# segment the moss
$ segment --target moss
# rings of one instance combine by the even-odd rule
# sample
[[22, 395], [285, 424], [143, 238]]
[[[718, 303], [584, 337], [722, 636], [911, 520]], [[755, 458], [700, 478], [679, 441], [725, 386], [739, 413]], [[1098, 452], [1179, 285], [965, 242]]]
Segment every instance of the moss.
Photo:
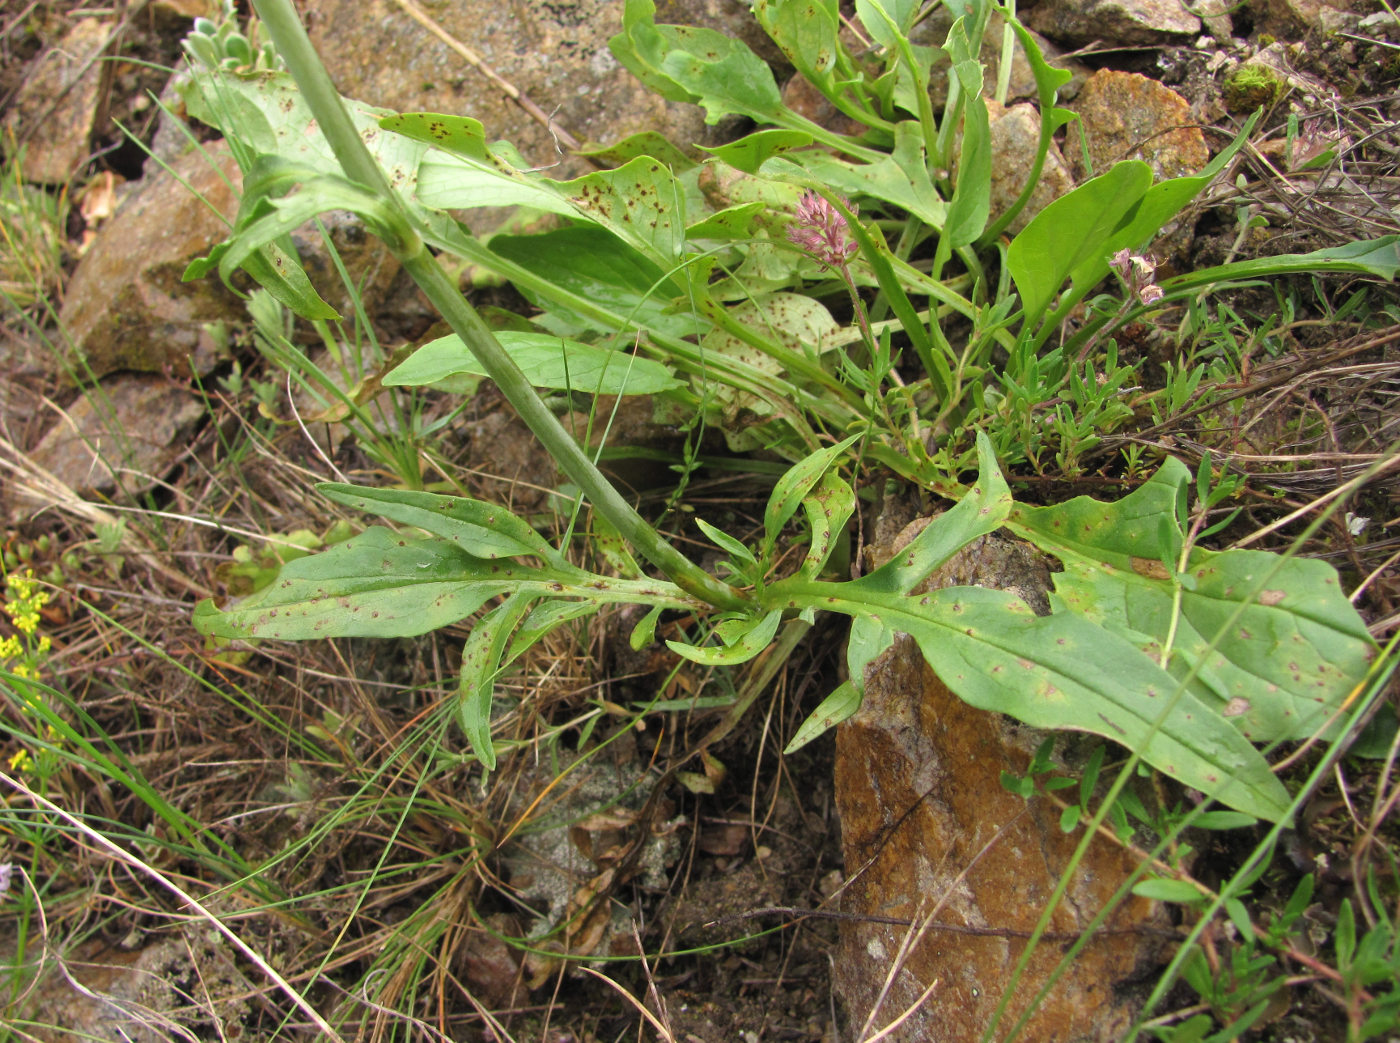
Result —
[[1252, 111], [1262, 106], [1268, 107], [1280, 100], [1287, 91], [1287, 83], [1277, 71], [1261, 63], [1240, 65], [1228, 74], [1223, 85], [1223, 98], [1228, 111], [1237, 114]]

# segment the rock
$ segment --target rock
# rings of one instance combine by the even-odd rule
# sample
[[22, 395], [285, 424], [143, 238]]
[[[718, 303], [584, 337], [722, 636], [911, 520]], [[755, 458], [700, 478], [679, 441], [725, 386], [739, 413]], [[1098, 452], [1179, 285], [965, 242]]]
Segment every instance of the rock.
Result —
[[[114, 215], [99, 230], [72, 277], [59, 318], [76, 355], [61, 363], [67, 377], [77, 380], [100, 378], [116, 371], [165, 372], [206, 376], [220, 360], [218, 345], [204, 327], [214, 321], [243, 321], [244, 304], [213, 274], [187, 283], [182, 280], [187, 265], [224, 239], [229, 231], [219, 214], [232, 221], [238, 205], [234, 188], [242, 178], [226, 144], [217, 143], [174, 157], [171, 173], [157, 168], [128, 191]], [[369, 314], [373, 314], [387, 293], [400, 267], [381, 241], [369, 235], [356, 217], [336, 210], [320, 217]], [[310, 222], [291, 234], [309, 277], [331, 306], [349, 319], [354, 313], [350, 297], [331, 261], [320, 232]]]
[[[705, 126], [698, 106], [670, 104], [644, 88], [611, 54], [606, 41], [621, 30], [622, 0], [564, 0], [540, 4], [512, 2], [432, 5], [428, 12], [450, 36], [471, 48], [493, 72], [524, 94], [579, 141], [610, 142], [643, 130], [662, 130], [677, 144], [719, 143]], [[586, 173], [589, 168], [564, 150], [545, 127], [525, 113], [503, 89], [390, 0], [312, 0], [304, 10], [312, 39], [342, 94], [399, 111], [437, 111], [471, 116], [482, 122], [488, 139], [504, 138], [515, 144], [531, 164], [550, 168], [549, 176], [562, 179]], [[657, 21], [703, 22], [711, 3], [659, 3]]]
[[1311, 33], [1330, 34], [1346, 28], [1359, 20], [1359, 14], [1355, 13], [1351, 0], [1264, 0], [1261, 4], [1251, 5], [1256, 12], [1256, 30], [1274, 35], [1299, 36]]
[[1091, 176], [1084, 166], [1079, 134], [1086, 136], [1088, 153], [1094, 175], [1101, 174], [1121, 160], [1138, 159], [1150, 163], [1156, 181], [1198, 173], [1210, 159], [1205, 140], [1186, 100], [1172, 90], [1147, 77], [1134, 73], [1103, 69], [1088, 80], [1073, 106], [1081, 120], [1070, 126], [1065, 147], [1078, 180]]
[[[961, 703], [934, 675], [911, 640], [904, 637], [867, 669], [865, 701], [858, 714], [837, 728], [835, 782], [848, 886], [841, 897], [841, 938], [832, 983], [848, 1017], [848, 1038], [867, 1038], [857, 1032], [880, 1001], [867, 1033], [892, 1022], [936, 982], [928, 997], [887, 1041], [957, 1043], [981, 1039], [1021, 951], [1082, 834], [1061, 832], [1058, 808], [1041, 796], [1027, 803], [1000, 786], [1002, 771], [1022, 774], [1044, 734]], [[1110, 916], [1104, 934], [1080, 951], [1023, 1031], [1025, 1040], [1119, 1040], [1136, 1010], [1122, 987], [1156, 963], [1166, 920], [1157, 904], [1133, 897]], [[1104, 904], [1133, 868], [1136, 859], [1116, 845], [1095, 839], [1010, 1003], [1002, 1032], [1022, 1013], [1068, 944]], [[1046, 609], [1047, 564], [1027, 545], [994, 536], [976, 541], [952, 559], [929, 583], [935, 587], [969, 583], [1015, 590], [1040, 612]], [[904, 956], [898, 955], [912, 929], [872, 918], [921, 919], [933, 914], [933, 923]], [[882, 555], [886, 558], [922, 524], [917, 522]]]
[[[988, 99], [992, 151], [991, 220], [999, 218], [1019, 196], [1037, 150], [1040, 131], [1039, 111], [1031, 104], [1016, 104], [1007, 109]], [[1052, 141], [1039, 179], [1027, 205], [1008, 226], [1007, 233], [1015, 236], [1045, 206], [1074, 187], [1074, 180], [1058, 148]]]
[[[98, 493], [110, 497], [120, 492], [129, 496], [152, 487], [188, 448], [188, 432], [206, 413], [203, 403], [187, 390], [161, 377], [127, 374], [114, 377], [69, 405], [29, 455], [30, 460], [69, 488], [84, 494]], [[48, 501], [15, 487], [11, 507], [22, 509], [48, 505]]]
[[1025, 22], [1057, 42], [1080, 45], [1103, 41], [1118, 45], [1147, 45], [1175, 42], [1182, 36], [1193, 36], [1201, 32], [1201, 21], [1179, 0], [1044, 0], [1028, 12]]
[[110, 23], [94, 18], [85, 18], [77, 22], [57, 44], [45, 50], [30, 64], [12, 110], [5, 118], [5, 129], [27, 145], [21, 172], [29, 182], [61, 184], [70, 180], [89, 159], [89, 138], [98, 104], [100, 69], [99, 57], [113, 31]]
[[239, 184], [239, 172], [226, 145], [209, 146], [207, 156], [193, 150], [176, 160], [171, 174], [159, 169], [133, 187], [114, 216], [104, 224], [70, 280], [59, 319], [76, 354], [64, 366], [75, 379], [95, 379], [119, 370], [207, 374], [217, 360], [214, 340], [201, 328], [208, 322], [242, 316], [242, 304], [215, 276], [187, 283], [181, 281], [186, 265], [223, 239], [228, 231], [219, 213], [231, 219], [238, 207], [232, 184]]
[[[44, 969], [7, 1013], [26, 1026], [25, 1038], [46, 1043], [65, 1043], [77, 1039], [99, 1043], [161, 1043], [173, 1039], [224, 1038], [220, 1026], [238, 1026], [242, 1043], [258, 1043], [278, 1034], [257, 1028], [259, 1007], [252, 998], [259, 990], [241, 970], [229, 945], [214, 931], [196, 922], [185, 925], [174, 934], [129, 951], [98, 940], [79, 944], [61, 955], [33, 945], [28, 954], [45, 953]], [[0, 942], [6, 965], [12, 965], [17, 946], [12, 936]]]

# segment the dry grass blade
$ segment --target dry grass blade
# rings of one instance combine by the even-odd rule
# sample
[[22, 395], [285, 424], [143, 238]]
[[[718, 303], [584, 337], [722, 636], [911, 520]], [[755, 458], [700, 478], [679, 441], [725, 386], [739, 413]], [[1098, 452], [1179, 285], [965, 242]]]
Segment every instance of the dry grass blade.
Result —
[[18, 780], [0, 772], [0, 782], [57, 815], [117, 861], [151, 879], [174, 896], [222, 935], [300, 1009], [323, 1034], [324, 1038], [339, 1043], [345, 1043], [342, 1037], [302, 995], [254, 949], [200, 902], [166, 876], [144, 861], [128, 853], [85, 822]]

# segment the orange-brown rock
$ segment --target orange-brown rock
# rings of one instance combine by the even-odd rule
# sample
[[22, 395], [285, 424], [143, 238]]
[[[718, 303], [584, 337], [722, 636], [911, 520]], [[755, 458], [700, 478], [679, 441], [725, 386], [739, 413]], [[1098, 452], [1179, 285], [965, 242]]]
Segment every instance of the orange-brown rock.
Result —
[[[963, 704], [933, 675], [912, 641], [904, 636], [867, 670], [865, 704], [837, 733], [836, 788], [848, 885], [841, 899], [842, 912], [872, 919], [844, 921], [833, 983], [845, 1009], [850, 1038], [861, 1039], [898, 1018], [932, 986], [928, 996], [887, 1040], [952, 1043], [979, 1039], [990, 1021], [1026, 942], [1083, 833], [1062, 833], [1059, 808], [1040, 796], [1028, 803], [1001, 787], [1001, 772], [1023, 773], [1043, 734]], [[1136, 898], [1117, 908], [1104, 931], [1078, 954], [1018, 1038], [1040, 1041], [1117, 1040], [1135, 1013], [1131, 984], [1153, 968], [1159, 954], [1162, 912], [1152, 903]], [[1112, 842], [1094, 841], [1014, 993], [1002, 1033], [1023, 1013], [1064, 952], [1134, 867], [1134, 858]], [[933, 587], [976, 582], [1020, 591], [1046, 579], [1045, 566], [1027, 546], [990, 536], [959, 553], [932, 582]], [[905, 955], [900, 950], [917, 929], [875, 919], [932, 923]]]
[[1093, 175], [1101, 174], [1121, 160], [1144, 160], [1152, 167], [1155, 181], [1197, 174], [1210, 159], [1202, 132], [1187, 100], [1170, 88], [1141, 74], [1104, 69], [1089, 78], [1073, 105], [1081, 119], [1069, 129], [1065, 153], [1070, 159], [1080, 181], [1091, 174], [1085, 169], [1078, 135], [1084, 134]]

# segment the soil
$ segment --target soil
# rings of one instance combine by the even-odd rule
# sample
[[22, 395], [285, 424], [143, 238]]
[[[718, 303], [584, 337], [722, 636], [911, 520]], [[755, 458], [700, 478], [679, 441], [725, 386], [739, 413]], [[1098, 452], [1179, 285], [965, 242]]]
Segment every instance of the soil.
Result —
[[[801, 913], [824, 905], [844, 881], [829, 740], [787, 757], [778, 751], [837, 678], [838, 633], [807, 644], [766, 698], [710, 750], [711, 762], [691, 756], [725, 710], [681, 707], [734, 696], [715, 677], [677, 670], [663, 645], [627, 652], [632, 619], [608, 615], [533, 652], [506, 702], [522, 751], [487, 782], [459, 765], [453, 724], [433, 757], [403, 747], [454, 693], [461, 627], [418, 640], [271, 645], [250, 652], [208, 647], [188, 623], [194, 600], [226, 590], [266, 552], [256, 533], [327, 532], [337, 518], [310, 486], [323, 463], [292, 422], [262, 427], [249, 395], [224, 391], [234, 359], [198, 385], [211, 411], [178, 465], [141, 503], [172, 514], [224, 520], [226, 529], [129, 521], [135, 552], [99, 547], [89, 518], [70, 508], [27, 516], [5, 535], [10, 545], [53, 539], [32, 561], [40, 575], [77, 547], [83, 563], [44, 614], [59, 653], [51, 664], [84, 712], [175, 809], [209, 828], [192, 839], [112, 780], [65, 766], [50, 784], [78, 808], [113, 823], [129, 848], [203, 894], [223, 881], [210, 869], [222, 844], [262, 869], [256, 886], [234, 888], [210, 904], [323, 1012], [351, 1011], [345, 1037], [588, 1042], [643, 1038], [639, 999], [680, 1043], [848, 1040], [829, 985], [837, 922]], [[43, 925], [21, 925], [0, 906], [0, 941], [44, 952], [49, 974], [25, 1017], [62, 1029], [25, 1028], [43, 1039], [105, 1029], [68, 980], [111, 992], [110, 964], [138, 964], [178, 995], [157, 1001], [133, 992], [122, 1003], [161, 1006], [187, 1039], [315, 1038], [301, 1016], [224, 940], [185, 925], [182, 908], [145, 875], [84, 843], [28, 844], [12, 836], [0, 848], [47, 897]], [[1243, 349], [1253, 360], [1241, 409], [1220, 409], [1138, 434], [1194, 464], [1209, 450], [1252, 479], [1235, 532], [1249, 532], [1327, 490], [1393, 441], [1398, 348], [1333, 317], [1353, 287], [1329, 283], [1324, 301], [1299, 277], [1300, 327]], [[1377, 179], [1362, 204], [1340, 206], [1347, 186], [1319, 186], [1329, 217], [1303, 207], [1262, 150], [1240, 164], [1249, 189], [1224, 191], [1194, 215], [1193, 267], [1263, 250], [1296, 252], [1395, 230], [1393, 145], [1356, 157]], [[173, 65], [189, 21], [153, 3], [130, 6], [87, 163], [72, 190], [107, 172], [137, 178], [145, 152], [115, 130], [119, 122], [149, 147], [164, 75], [147, 64]], [[489, 388], [458, 413], [447, 398], [429, 404], [448, 422], [440, 450], [471, 492], [546, 516], [555, 476]], [[1326, 84], [1337, 101], [1330, 114], [1353, 142], [1394, 131], [1400, 68], [1394, 49], [1331, 35], [1287, 41], [1296, 71]], [[1324, 864], [1322, 904], [1331, 909], [1353, 884], [1355, 845], [1345, 799], [1368, 801], [1380, 768], [1363, 766], [1315, 799], [1284, 863], [1259, 885], [1283, 903], [1303, 872]], [[1390, 482], [1364, 490], [1349, 509], [1386, 533], [1360, 544], [1341, 514], [1307, 548], [1338, 565], [1349, 588], [1375, 571], [1361, 604], [1370, 620], [1396, 622], [1400, 576], [1391, 566], [1400, 493]], [[1149, 73], [1223, 119], [1222, 68], [1208, 47], [1094, 53], [1093, 65]], [[80, 5], [48, 0], [0, 17], [0, 114], [17, 94], [25, 61], [54, 45]], [[761, 487], [748, 476], [697, 475], [688, 505], [757, 525]], [[1081, 478], [1021, 476], [1028, 497], [1113, 493], [1124, 479], [1112, 439]], [[42, 396], [69, 394], [30, 368], [0, 398], [6, 435], [27, 450]], [[1258, 1034], [1265, 1040], [1340, 1040], [1336, 1008], [1311, 995]], [[400, 339], [422, 336], [432, 319], [401, 284], [383, 326]], [[321, 443], [346, 475], [373, 476], [379, 465], [345, 432]], [[553, 914], [588, 962], [568, 963], [529, 936]], [[1239, 234], [1234, 210], [1252, 202], [1273, 208], [1269, 243]], [[1197, 875], [1226, 874], [1239, 851], [1220, 841], [1200, 850]], [[1277, 309], [1272, 291], [1245, 290], [1230, 302], [1248, 321]], [[34, 349], [35, 328], [6, 321], [11, 358]], [[1166, 333], [1145, 330], [1136, 350], [1163, 369]], [[86, 226], [76, 207], [66, 229], [70, 273]], [[656, 473], [628, 472], [648, 503], [660, 506]], [[255, 382], [255, 352], [235, 338], [231, 354]], [[632, 719], [636, 705], [659, 697], [673, 706]], [[423, 939], [421, 952], [403, 943], [405, 922]], [[1236, 25], [1257, 47], [1247, 6]], [[1376, 842], [1400, 849], [1394, 824]], [[229, 463], [239, 438], [255, 448]], [[1298, 466], [1279, 468], [1280, 453], [1298, 454]]]

